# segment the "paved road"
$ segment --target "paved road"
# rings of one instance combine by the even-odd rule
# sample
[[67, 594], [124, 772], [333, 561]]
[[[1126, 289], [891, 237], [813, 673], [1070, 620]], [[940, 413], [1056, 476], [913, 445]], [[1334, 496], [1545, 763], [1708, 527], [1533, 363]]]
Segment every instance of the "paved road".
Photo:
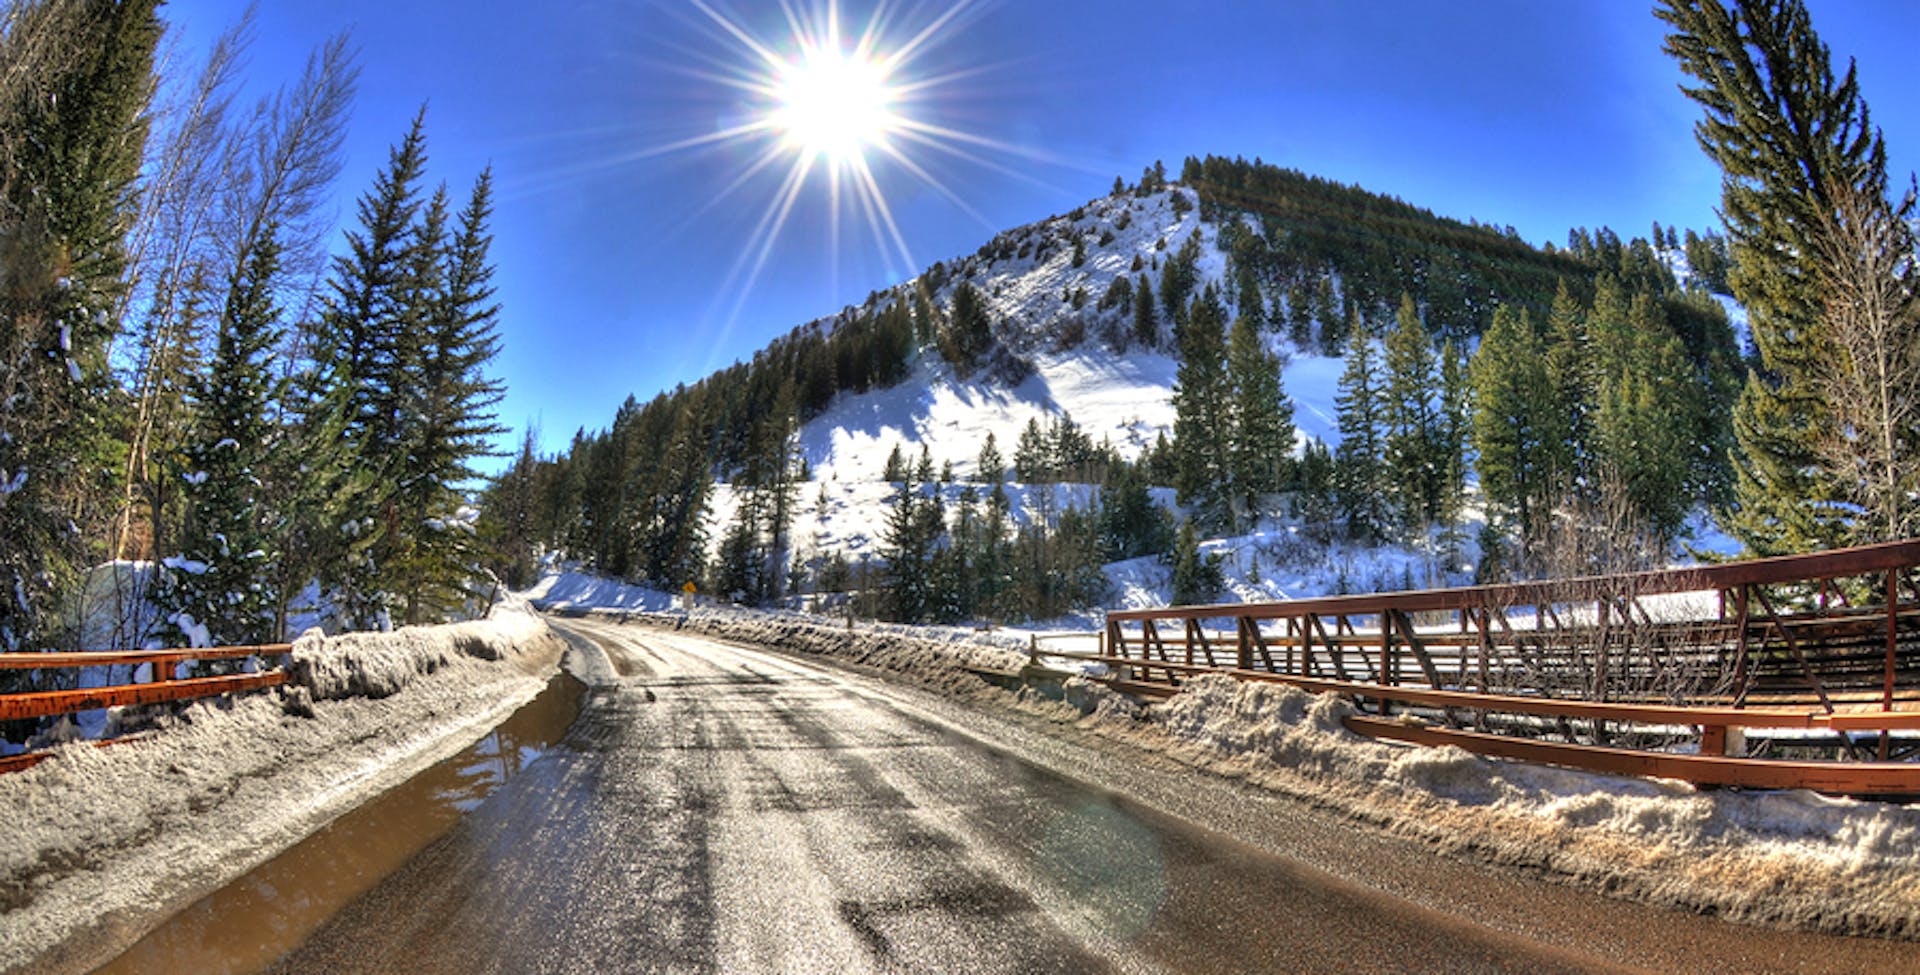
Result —
[[[288, 972], [998, 972], [1613, 971], [1609, 958], [1672, 971], [1714, 949], [1711, 923], [1681, 918], [1666, 936], [1605, 929], [1664, 915], [1519, 880], [1478, 881], [1466, 867], [1424, 868], [1433, 858], [1311, 816], [1278, 820], [1238, 789], [1170, 768], [1118, 770], [1114, 756], [859, 675], [699, 638], [596, 621], [565, 624], [601, 645], [623, 672], [620, 684], [593, 689], [569, 739], [489, 798], [448, 835], [335, 918], [276, 969]], [[1734, 931], [1723, 970], [1770, 968], [1780, 943]], [[1194, 819], [1255, 819], [1249, 844], [1156, 811], [1197, 803]], [[1308, 863], [1356, 861], [1367, 886], [1338, 879]], [[1143, 803], [1082, 783], [1114, 777]], [[1493, 927], [1466, 922], [1453, 907], [1490, 919]], [[1074, 778], [1011, 757], [1016, 750]]]

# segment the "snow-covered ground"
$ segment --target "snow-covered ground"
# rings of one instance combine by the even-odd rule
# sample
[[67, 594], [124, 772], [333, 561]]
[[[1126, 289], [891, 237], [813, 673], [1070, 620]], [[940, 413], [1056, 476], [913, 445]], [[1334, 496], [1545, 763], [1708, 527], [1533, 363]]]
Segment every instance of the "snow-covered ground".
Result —
[[1024, 631], [977, 632], [959, 628], [849, 625], [840, 619], [709, 606], [684, 613], [668, 597], [566, 573], [549, 576], [534, 591], [574, 611], [616, 608], [645, 621], [883, 668], [990, 706], [1011, 706], [1058, 722], [1061, 733], [1096, 735], [1160, 753], [1200, 769], [1308, 800], [1349, 816], [1359, 825], [1416, 839], [1443, 853], [1522, 869], [1633, 900], [1720, 915], [1734, 920], [1862, 935], [1920, 939], [1920, 808], [1791, 792], [1703, 790], [1678, 782], [1610, 776], [1480, 757], [1456, 748], [1424, 748], [1363, 738], [1341, 725], [1350, 703], [1277, 685], [1242, 683], [1217, 675], [1195, 679], [1170, 701], [1147, 708], [1077, 676], [1052, 693], [1030, 688], [1011, 696], [964, 672], [966, 666], [1012, 671], [1023, 663]]
[[[935, 352], [921, 351], [904, 381], [888, 389], [839, 396], [799, 432], [799, 448], [813, 479], [799, 487], [792, 528], [796, 560], [809, 564], [837, 552], [854, 564], [879, 557], [880, 535], [895, 486], [881, 479], [888, 455], [897, 448], [910, 464], [926, 449], [936, 471], [949, 465], [960, 483], [976, 475], [980, 448], [990, 435], [1009, 470], [1022, 430], [1066, 414], [1096, 443], [1107, 442], [1130, 461], [1174, 426], [1172, 395], [1178, 369], [1164, 309], [1158, 346], [1143, 345], [1134, 336], [1130, 303], [1102, 311], [1097, 304], [1117, 278], [1145, 276], [1159, 289], [1161, 268], [1196, 234], [1201, 244], [1195, 290], [1217, 285], [1235, 315], [1218, 225], [1202, 220], [1194, 191], [1176, 186], [1140, 199], [1128, 193], [1094, 200], [1073, 212], [1004, 232], [977, 253], [943, 262], [939, 271], [903, 285], [898, 294], [925, 287], [933, 305], [947, 308], [960, 281], [972, 283], [989, 307], [1000, 354], [1020, 360], [1013, 380], [990, 368], [962, 378]], [[1251, 601], [1470, 583], [1484, 515], [1472, 481], [1455, 557], [1442, 561], [1434, 544], [1310, 544], [1306, 538], [1339, 534], [1278, 513], [1243, 535], [1202, 540], [1204, 550], [1223, 559], [1225, 601]], [[1337, 388], [1345, 364], [1273, 332], [1265, 340], [1282, 362], [1282, 385], [1292, 404], [1297, 450], [1313, 439], [1337, 447]], [[1171, 594], [1170, 570], [1156, 559], [1138, 559], [1105, 567], [1112, 587], [1104, 609], [1167, 605]], [[1030, 525], [1042, 512], [1095, 504], [1096, 492], [1084, 484], [1042, 488], [1006, 483], [1016, 525]], [[1686, 525], [1675, 562], [1685, 562], [1687, 551], [1724, 554], [1738, 549], [1702, 512]], [[707, 533], [714, 555], [736, 511], [735, 491], [725, 483], [715, 486]], [[1042, 621], [1047, 626], [1096, 625], [1100, 606], [1072, 620]], [[1178, 512], [1173, 491], [1160, 489], [1155, 500]], [[809, 322], [809, 329], [831, 330], [840, 316]], [[947, 511], [952, 511], [963, 484], [947, 487]], [[1723, 300], [1737, 328], [1745, 323], [1737, 305]], [[1077, 240], [1085, 259], [1072, 260]]]
[[156, 720], [152, 735], [103, 749], [79, 741], [55, 748], [53, 758], [27, 771], [0, 776], [0, 807], [9, 811], [6, 831], [0, 831], [0, 971], [89, 971], [114, 956], [156, 922], [259, 864], [358, 804], [472, 743], [546, 686], [566, 646], [523, 602], [513, 601], [482, 621], [328, 638], [313, 631], [295, 644], [290, 687], [226, 701], [202, 700]]

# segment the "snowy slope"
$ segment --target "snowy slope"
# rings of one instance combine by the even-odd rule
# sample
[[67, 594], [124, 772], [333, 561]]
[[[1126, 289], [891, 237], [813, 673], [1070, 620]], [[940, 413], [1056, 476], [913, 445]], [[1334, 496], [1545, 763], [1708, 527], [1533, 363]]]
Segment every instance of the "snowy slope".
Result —
[[[1096, 200], [1074, 212], [1000, 234], [976, 253], [943, 263], [895, 293], [926, 287], [934, 305], [947, 308], [960, 281], [971, 282], [989, 306], [1002, 366], [961, 378], [935, 351], [922, 351], [906, 381], [888, 389], [840, 397], [804, 426], [798, 440], [814, 481], [801, 486], [792, 533], [800, 561], [839, 551], [855, 564], [878, 557], [880, 530], [894, 486], [880, 479], [887, 457], [897, 445], [911, 462], [925, 445], [937, 470], [949, 463], [960, 483], [975, 475], [980, 448], [990, 433], [1008, 466], [1027, 423], [1067, 414], [1097, 443], [1106, 441], [1131, 460], [1173, 426], [1172, 392], [1178, 367], [1164, 311], [1159, 347], [1146, 347], [1134, 340], [1131, 303], [1103, 311], [1097, 305], [1117, 277], [1146, 277], [1158, 288], [1161, 268], [1193, 234], [1201, 238], [1195, 293], [1210, 283], [1225, 288], [1227, 257], [1216, 248], [1217, 227], [1201, 219], [1196, 193], [1177, 186], [1140, 199], [1129, 193]], [[1205, 541], [1203, 550], [1223, 557], [1228, 599], [1260, 600], [1458, 581], [1466, 565], [1440, 566], [1429, 556], [1397, 549], [1327, 548], [1307, 542], [1298, 523], [1275, 521], [1246, 536]], [[1311, 439], [1337, 444], [1334, 398], [1342, 361], [1299, 350], [1276, 334], [1267, 341], [1284, 363], [1283, 385], [1293, 404], [1299, 444]], [[1109, 565], [1113, 608], [1165, 605], [1170, 593], [1169, 570], [1154, 558]], [[715, 493], [708, 538], [720, 539], [736, 507], [731, 486], [720, 484]], [[1050, 491], [1055, 508], [1093, 504], [1092, 488], [1064, 484]], [[1036, 518], [1032, 489], [1008, 483], [1017, 524]], [[1155, 499], [1177, 511], [1172, 491], [1158, 490]], [[963, 488], [958, 482], [946, 488], [949, 511]], [[810, 323], [808, 329], [832, 329], [837, 316]], [[1074, 266], [1076, 239], [1085, 258]]]

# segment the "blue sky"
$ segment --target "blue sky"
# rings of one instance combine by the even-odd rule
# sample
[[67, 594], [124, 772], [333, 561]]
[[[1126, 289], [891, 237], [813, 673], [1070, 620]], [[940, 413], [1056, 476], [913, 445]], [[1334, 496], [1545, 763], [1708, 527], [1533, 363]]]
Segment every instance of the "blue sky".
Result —
[[[832, 237], [826, 183], [815, 174], [800, 190], [750, 289], [745, 286], [788, 163], [784, 157], [723, 195], [767, 144], [732, 140], [668, 152], [661, 149], [759, 119], [764, 101], [718, 79], [750, 72], [757, 58], [720, 26], [724, 19], [783, 57], [794, 49], [779, 2], [644, 0], [414, 2], [410, 0], [274, 0], [259, 7], [248, 77], [256, 94], [295, 78], [308, 50], [333, 33], [351, 30], [363, 69], [339, 193], [343, 220], [420, 104], [427, 103], [430, 174], [462, 196], [481, 166], [493, 166], [498, 196], [494, 225], [504, 349], [495, 367], [510, 387], [500, 418], [518, 431], [537, 423], [545, 450], [560, 450], [578, 427], [602, 428], [629, 393], [643, 399], [747, 356], [793, 326], [853, 303], [932, 262], [971, 252], [997, 231], [1072, 209], [1159, 158], [1175, 173], [1185, 155], [1246, 155], [1390, 194], [1443, 215], [1514, 227], [1531, 242], [1563, 242], [1570, 227], [1609, 225], [1629, 237], [1662, 225], [1714, 227], [1719, 177], [1691, 135], [1696, 117], [1648, 4], [1624, 0], [1472, 0], [1286, 0], [1136, 3], [1130, 0], [967, 3], [929, 37], [894, 79], [933, 82], [897, 110], [972, 138], [953, 153], [894, 139], [941, 189], [877, 153], [870, 164], [900, 233], [877, 236], [849, 202]], [[1920, 6], [1903, 0], [1808, 0], [1816, 28], [1839, 59], [1858, 58], [1865, 93], [1901, 181], [1920, 163], [1920, 100], [1910, 62]], [[247, 0], [173, 0], [165, 9], [188, 59], [244, 11]], [[949, 1], [892, 0], [879, 50], [900, 44], [953, 9]], [[846, 0], [839, 10], [848, 35], [871, 19], [873, 4]], [[804, 20], [817, 14], [816, 0], [788, 0]]]

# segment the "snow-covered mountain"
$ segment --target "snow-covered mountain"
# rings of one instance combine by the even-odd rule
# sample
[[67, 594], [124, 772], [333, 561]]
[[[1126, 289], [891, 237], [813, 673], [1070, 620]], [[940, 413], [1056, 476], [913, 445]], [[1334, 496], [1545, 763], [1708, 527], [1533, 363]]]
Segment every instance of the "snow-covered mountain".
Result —
[[[931, 348], [916, 353], [908, 379], [888, 389], [838, 396], [826, 411], [803, 424], [799, 445], [814, 480], [802, 488], [792, 533], [801, 562], [838, 550], [854, 562], [877, 555], [887, 501], [897, 489], [881, 477], [888, 456], [897, 445], [911, 459], [925, 445], [937, 470], [950, 463], [958, 482], [975, 474], [976, 459], [989, 433], [1007, 459], [1028, 423], [1067, 414], [1096, 442], [1107, 441], [1129, 461], [1173, 427], [1172, 395], [1177, 366], [1163, 311], [1159, 346], [1145, 346], [1134, 338], [1131, 302], [1102, 310], [1099, 302], [1118, 277], [1159, 279], [1159, 269], [1195, 234], [1201, 239], [1195, 293], [1210, 284], [1221, 289], [1233, 314], [1227, 257], [1216, 246], [1220, 227], [1202, 218], [1196, 192], [1178, 185], [1148, 196], [1121, 193], [1093, 201], [1075, 212], [1002, 233], [975, 254], [940, 264], [932, 273], [869, 301], [882, 304], [922, 288], [936, 307], [947, 308], [959, 283], [969, 282], [987, 302], [997, 345], [995, 365], [963, 378]], [[1228, 593], [1245, 601], [1459, 581], [1470, 568], [1471, 550], [1458, 565], [1440, 565], [1432, 553], [1309, 543], [1296, 520], [1280, 518], [1245, 536], [1206, 540], [1202, 550], [1223, 556]], [[1283, 362], [1283, 386], [1292, 403], [1299, 444], [1313, 438], [1336, 445], [1335, 388], [1343, 362], [1298, 348], [1276, 332], [1266, 339]], [[1109, 606], [1165, 605], [1170, 594], [1168, 568], [1151, 556], [1106, 566], [1114, 590]], [[724, 483], [717, 488], [708, 538], [718, 539], [734, 512], [734, 492]], [[1090, 503], [1091, 487], [1067, 485], [1048, 488], [1054, 508]], [[1033, 488], [1008, 484], [1017, 522], [1036, 517]], [[1173, 491], [1155, 489], [1156, 500], [1177, 510]], [[830, 330], [837, 319], [823, 319], [806, 327]], [[962, 485], [947, 488], [950, 509]]]

